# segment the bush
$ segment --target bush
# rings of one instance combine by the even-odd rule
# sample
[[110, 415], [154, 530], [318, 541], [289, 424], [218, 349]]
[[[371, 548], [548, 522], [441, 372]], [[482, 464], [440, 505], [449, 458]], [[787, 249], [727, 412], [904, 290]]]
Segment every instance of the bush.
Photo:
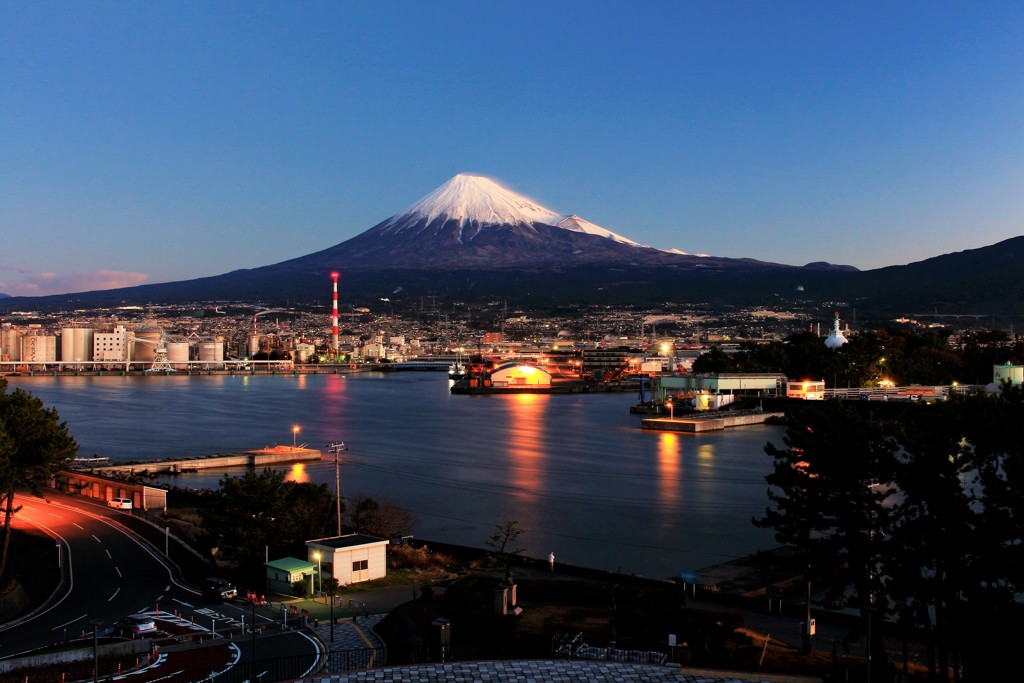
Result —
[[410, 569], [419, 570], [444, 569], [454, 564], [454, 560], [450, 554], [432, 552], [426, 545], [416, 549], [410, 546], [394, 546], [389, 549], [389, 562], [392, 569]]

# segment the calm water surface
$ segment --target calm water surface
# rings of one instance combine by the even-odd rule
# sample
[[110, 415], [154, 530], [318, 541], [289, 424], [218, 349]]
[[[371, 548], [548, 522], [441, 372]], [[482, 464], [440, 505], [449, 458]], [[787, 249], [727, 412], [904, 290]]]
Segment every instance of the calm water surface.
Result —
[[[767, 506], [765, 477], [772, 463], [762, 450], [767, 441], [782, 443], [781, 427], [753, 426], [699, 435], [641, 431], [640, 416], [628, 413], [634, 394], [452, 396], [444, 373], [408, 373], [292, 376], [62, 377], [10, 378], [11, 387], [22, 387], [57, 409], [80, 445], [80, 455], [106, 455], [116, 462], [202, 455], [277, 444], [292, 445], [292, 425], [299, 425], [298, 443], [321, 449], [330, 441], [344, 440], [350, 449], [342, 455], [342, 496], [362, 494], [391, 499], [417, 517], [416, 537], [482, 547], [495, 526], [513, 518], [527, 531], [519, 540], [527, 555], [544, 558], [553, 551], [558, 561], [665, 578], [775, 546], [771, 532], [754, 528], [749, 520]], [[292, 479], [335, 485], [333, 458], [289, 468]], [[166, 481], [182, 486], [215, 487], [222, 476], [244, 472], [237, 469], [176, 476]]]

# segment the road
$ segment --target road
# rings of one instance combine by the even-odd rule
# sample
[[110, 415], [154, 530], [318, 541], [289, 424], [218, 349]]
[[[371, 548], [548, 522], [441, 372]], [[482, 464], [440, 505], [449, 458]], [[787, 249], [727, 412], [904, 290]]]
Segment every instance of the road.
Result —
[[[199, 591], [183, 580], [161, 553], [135, 535], [122, 523], [131, 512], [110, 509], [89, 499], [47, 492], [46, 499], [18, 494], [15, 504], [22, 507], [13, 520], [16, 527], [37, 529], [54, 538], [53, 561], [61, 563], [64, 580], [47, 603], [17, 621], [0, 626], [0, 658], [18, 656], [49, 645], [92, 637], [94, 626], [101, 635], [128, 614], [143, 613], [156, 617], [158, 628], [167, 633], [180, 636], [182, 631], [203, 632], [211, 638], [215, 635], [234, 654], [226, 658], [229, 664], [253, 660], [254, 648], [262, 659], [272, 650], [275, 656], [308, 655], [315, 659], [320, 654], [317, 642], [299, 631], [277, 631], [256, 637], [251, 624], [264, 625], [277, 622], [275, 613], [255, 609], [244, 602], [210, 603], [202, 598]], [[185, 650], [177, 649], [175, 667], [190, 668]], [[210, 657], [208, 651], [204, 659], [221, 660], [221, 656]], [[150, 680], [144, 674], [139, 680]]]

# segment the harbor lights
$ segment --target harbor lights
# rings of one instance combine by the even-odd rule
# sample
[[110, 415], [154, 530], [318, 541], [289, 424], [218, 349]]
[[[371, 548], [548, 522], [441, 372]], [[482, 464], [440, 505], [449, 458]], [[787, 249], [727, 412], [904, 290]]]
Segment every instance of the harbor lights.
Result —
[[295, 450], [297, 446], [297, 434], [299, 433], [300, 429], [299, 425], [293, 425], [292, 429], [293, 435], [293, 450]]
[[320, 551], [315, 551], [313, 555], [317, 562], [318, 566], [318, 592], [322, 593], [322, 564], [321, 562], [322, 556]]
[[669, 408], [670, 412], [670, 419], [674, 419], [674, 406], [673, 402], [670, 397], [665, 403], [665, 405]]

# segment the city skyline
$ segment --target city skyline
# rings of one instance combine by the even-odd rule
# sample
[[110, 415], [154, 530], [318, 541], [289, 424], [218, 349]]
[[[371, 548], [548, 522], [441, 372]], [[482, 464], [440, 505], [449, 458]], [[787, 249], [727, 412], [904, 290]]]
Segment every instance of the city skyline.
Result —
[[816, 260], [872, 269], [984, 246], [1021, 234], [1024, 136], [1024, 8], [1014, 3], [919, 3], [836, 6], [808, 3], [703, 5], [654, 2], [633, 5], [569, 2], [509, 8], [448, 1], [377, 6], [331, 3], [225, 3], [210, 5], [39, 2], [0, 5], [0, 128], [0, 224], [9, 241], [0, 260], [0, 293], [30, 296], [188, 279], [281, 262], [341, 243], [409, 206], [457, 173], [480, 173], [559, 213], [575, 215], [654, 248], [801, 265]]

